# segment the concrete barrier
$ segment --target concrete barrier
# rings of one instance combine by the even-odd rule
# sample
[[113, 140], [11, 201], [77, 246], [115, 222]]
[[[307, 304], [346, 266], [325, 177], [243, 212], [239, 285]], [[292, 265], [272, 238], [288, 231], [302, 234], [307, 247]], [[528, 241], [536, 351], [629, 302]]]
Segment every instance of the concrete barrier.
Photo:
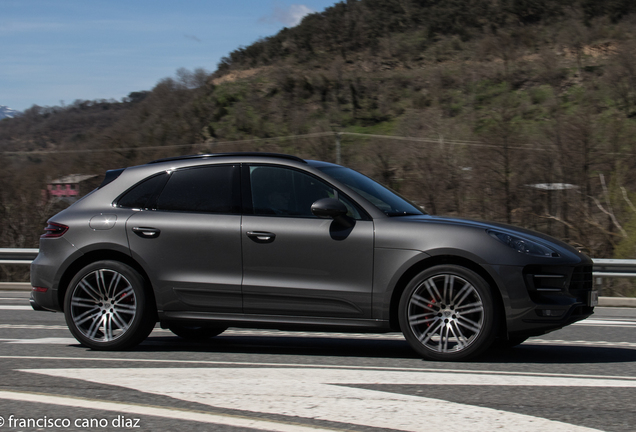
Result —
[[599, 297], [599, 306], [608, 307], [636, 307], [636, 298], [620, 297]]
[[32, 288], [30, 283], [25, 283], [5, 282], [0, 282], [0, 291], [30, 291]]

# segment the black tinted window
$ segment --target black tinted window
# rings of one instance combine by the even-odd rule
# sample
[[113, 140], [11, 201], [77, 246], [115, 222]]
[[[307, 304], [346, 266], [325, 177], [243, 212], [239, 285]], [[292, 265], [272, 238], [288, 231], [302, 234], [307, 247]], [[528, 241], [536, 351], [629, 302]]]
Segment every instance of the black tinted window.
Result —
[[127, 192], [116, 202], [119, 207], [143, 209], [147, 208], [151, 203], [148, 201], [159, 191], [158, 189], [165, 183], [167, 174], [163, 173], [164, 174], [156, 175], [143, 181], [135, 186]]
[[236, 168], [232, 166], [209, 166], [178, 170], [170, 174], [170, 178], [157, 201], [157, 210], [166, 210], [213, 213], [239, 213], [240, 196]]
[[334, 189], [312, 177], [290, 169], [266, 166], [251, 166], [250, 171], [250, 178], [252, 197], [252, 203], [254, 214], [261, 215], [300, 216], [313, 217], [311, 210], [312, 203], [321, 198], [335, 198], [336, 194]]
[[338, 196], [337, 190], [320, 180], [310, 175], [291, 169], [268, 166], [251, 166], [250, 171], [250, 178], [253, 213], [257, 215], [269, 215], [307, 217], [315, 217], [311, 211], [311, 205], [316, 201], [323, 198], [333, 198], [340, 199], [347, 207], [349, 211], [348, 215], [353, 218], [360, 219], [360, 214], [346, 198]]

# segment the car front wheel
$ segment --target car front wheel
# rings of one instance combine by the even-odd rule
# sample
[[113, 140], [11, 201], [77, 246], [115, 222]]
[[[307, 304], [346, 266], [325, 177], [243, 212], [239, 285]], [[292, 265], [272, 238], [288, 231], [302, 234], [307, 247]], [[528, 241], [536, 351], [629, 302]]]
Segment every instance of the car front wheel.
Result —
[[426, 359], [442, 361], [457, 361], [466, 360], [481, 353], [491, 345], [496, 335], [498, 316], [491, 289], [484, 279], [474, 272], [464, 267], [453, 265], [441, 265], [427, 269], [416, 276], [405, 289], [399, 305], [399, 322], [405, 337], [412, 347]]
[[156, 310], [147, 293], [145, 280], [137, 271], [125, 264], [115, 261], [98, 261], [87, 266], [78, 272], [72, 280], [66, 293], [64, 313], [67, 324], [74, 337], [83, 345], [96, 350], [120, 350], [130, 348], [142, 342], [151, 332], [156, 322]]

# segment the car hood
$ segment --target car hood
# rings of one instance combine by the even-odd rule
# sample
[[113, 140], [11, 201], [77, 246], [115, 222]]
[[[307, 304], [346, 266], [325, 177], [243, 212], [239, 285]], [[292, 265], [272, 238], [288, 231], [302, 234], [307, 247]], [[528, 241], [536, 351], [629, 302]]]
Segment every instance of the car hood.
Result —
[[485, 229], [492, 229], [511, 234], [518, 234], [527, 237], [531, 240], [537, 240], [551, 243], [576, 252], [578, 251], [570, 245], [560, 240], [546, 234], [531, 230], [511, 225], [500, 223], [467, 219], [460, 218], [426, 215], [414, 217], [419, 221], [435, 222], [449, 224], [454, 224]]
[[[456, 247], [473, 245], [476, 250], [484, 248], [484, 240], [489, 242], [492, 237], [485, 238], [480, 235], [476, 236], [475, 230], [483, 232], [493, 230], [512, 235], [517, 235], [550, 247], [554, 249], [565, 259], [591, 263], [591, 259], [567, 243], [545, 234], [531, 230], [501, 223], [474, 220], [461, 218], [426, 215], [416, 215], [410, 216], [392, 217], [390, 224], [399, 223], [414, 224], [413, 229], [409, 229], [413, 239], [420, 237], [413, 232], [420, 229], [428, 231], [426, 237], [430, 238], [433, 232], [442, 234], [433, 242], [442, 245], [446, 243], [450, 247], [452, 242]], [[427, 244], [417, 248], [424, 251], [434, 245], [425, 240]]]

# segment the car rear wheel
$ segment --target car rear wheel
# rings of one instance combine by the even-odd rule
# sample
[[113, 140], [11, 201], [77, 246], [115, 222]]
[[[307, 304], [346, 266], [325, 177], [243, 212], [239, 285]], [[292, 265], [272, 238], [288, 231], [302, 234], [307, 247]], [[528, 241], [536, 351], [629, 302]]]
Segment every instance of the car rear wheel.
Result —
[[498, 320], [498, 312], [495, 306], [491, 289], [484, 279], [469, 269], [455, 265], [441, 265], [427, 269], [416, 276], [405, 289], [399, 304], [399, 322], [405, 337], [410, 344], [420, 355], [429, 360], [454, 361], [466, 360], [481, 353], [491, 345], [495, 337]]
[[168, 329], [178, 336], [184, 339], [194, 341], [204, 341], [213, 337], [217, 336], [225, 331], [228, 327], [219, 327], [201, 326], [170, 323], [168, 325]]
[[115, 261], [99, 261], [86, 266], [74, 276], [65, 295], [65, 316], [68, 327], [76, 339], [83, 345], [96, 350], [120, 350], [132, 347], [143, 341], [151, 332], [156, 322], [156, 311], [153, 303], [147, 293], [145, 280], [137, 271], [125, 264]]

